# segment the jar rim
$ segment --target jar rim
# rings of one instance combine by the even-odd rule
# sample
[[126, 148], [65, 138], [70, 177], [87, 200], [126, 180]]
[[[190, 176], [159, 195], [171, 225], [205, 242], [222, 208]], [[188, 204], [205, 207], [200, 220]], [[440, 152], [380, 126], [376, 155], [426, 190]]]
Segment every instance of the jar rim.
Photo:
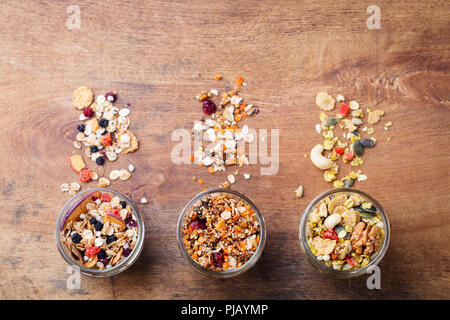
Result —
[[[226, 278], [236, 276], [245, 272], [255, 265], [261, 256], [265, 246], [266, 238], [266, 227], [264, 218], [259, 210], [253, 202], [246, 196], [236, 190], [220, 188], [216, 188], [198, 192], [184, 207], [179, 216], [177, 226], [177, 240], [179, 249], [182, 255], [193, 269], [205, 275], [215, 277]], [[239, 197], [250, 205], [257, 215], [260, 226], [260, 240], [257, 248], [253, 256], [240, 267], [221, 271], [208, 270], [204, 268], [198, 263], [190, 257], [185, 248], [183, 243], [182, 230], [182, 226], [184, 218], [194, 204], [207, 196], [215, 193], [224, 193]]]
[[[370, 268], [379, 264], [383, 258], [389, 245], [390, 237], [390, 226], [389, 221], [382, 206], [378, 201], [368, 194], [358, 189], [347, 187], [332, 189], [321, 193], [312, 200], [307, 207], [304, 212], [300, 222], [299, 233], [299, 237], [300, 243], [303, 247], [308, 259], [312, 265], [324, 273], [331, 274], [337, 277], [348, 278], [359, 276], [370, 271]], [[383, 219], [385, 236], [382, 247], [379, 250], [374, 259], [369, 262], [366, 266], [355, 270], [344, 271], [331, 268], [318, 261], [316, 257], [312, 252], [309, 246], [306, 235], [306, 228], [308, 216], [317, 203], [324, 198], [330, 195], [339, 192], [355, 193], [360, 195], [372, 202], [372, 203], [377, 209]]]
[[[94, 188], [90, 188], [78, 193], [70, 198], [61, 209], [58, 216], [55, 230], [55, 234], [58, 250], [66, 262], [73, 267], [79, 269], [82, 274], [95, 277], [106, 277], [118, 274], [129, 268], [138, 258], [142, 252], [144, 244], [145, 228], [143, 218], [139, 211], [130, 199], [121, 192], [107, 188], [102, 188], [96, 187]], [[111, 268], [100, 270], [87, 268], [74, 262], [64, 249], [62, 245], [60, 236], [61, 234], [60, 228], [63, 218], [69, 207], [76, 199], [85, 194], [93, 191], [98, 191], [112, 193], [124, 199], [131, 208], [137, 219], [138, 229], [138, 233], [135, 247], [131, 254], [119, 264]]]

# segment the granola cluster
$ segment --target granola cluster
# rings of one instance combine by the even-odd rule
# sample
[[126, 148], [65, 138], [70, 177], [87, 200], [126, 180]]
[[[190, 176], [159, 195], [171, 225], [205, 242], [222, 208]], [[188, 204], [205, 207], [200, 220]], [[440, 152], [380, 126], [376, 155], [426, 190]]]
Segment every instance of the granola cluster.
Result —
[[[111, 181], [116, 179], [125, 180], [129, 179], [134, 168], [131, 164], [128, 169], [112, 170], [108, 178], [104, 177], [104, 165], [107, 160], [112, 162], [117, 160], [119, 154], [124, 153], [124, 154], [136, 151], [139, 145], [137, 137], [129, 129], [131, 121], [129, 117], [130, 113], [129, 105], [123, 108], [119, 108], [115, 103], [117, 97], [114, 92], [109, 92], [104, 95], [98, 95], [94, 101], [94, 92], [89, 88], [85, 87], [81, 87], [74, 91], [72, 102], [73, 106], [81, 112], [78, 119], [82, 122], [77, 125], [77, 132], [76, 139], [73, 143], [75, 147], [80, 150], [85, 145], [85, 157], [91, 160], [97, 166], [98, 172], [88, 168], [82, 156], [78, 154], [70, 157], [69, 160], [70, 167], [77, 173], [81, 182], [87, 182], [90, 180], [99, 180], [97, 187], [105, 187], [110, 185]], [[70, 188], [69, 193], [74, 194], [79, 190], [71, 189]], [[62, 192], [67, 189], [65, 183], [61, 188]]]
[[260, 239], [260, 222], [255, 212], [249, 204], [229, 194], [218, 193], [211, 195], [195, 204], [185, 217], [183, 223], [183, 240], [185, 248], [193, 260], [200, 264], [204, 269], [215, 271], [222, 271], [239, 267], [246, 263], [254, 254], [258, 246]]
[[[250, 104], [244, 103], [243, 98], [239, 95], [240, 87], [247, 85], [240, 76], [236, 81], [237, 86], [232, 91], [226, 91], [221, 95], [221, 99], [217, 107], [212, 99], [220, 95], [218, 90], [214, 89], [203, 92], [196, 96], [196, 99], [203, 104], [203, 111], [205, 115], [210, 116], [210, 118], [195, 122], [192, 131], [194, 138], [201, 136], [206, 146], [202, 145], [194, 153], [191, 158], [191, 161], [207, 168], [211, 174], [220, 171], [226, 171], [227, 166], [237, 165], [241, 167], [250, 163], [245, 153], [245, 143], [252, 143], [254, 140], [254, 136], [250, 131], [248, 125], [239, 126], [244, 119], [259, 113], [259, 109]], [[220, 187], [226, 188], [236, 182], [236, 177], [240, 171], [236, 170], [233, 174], [228, 175], [227, 180]], [[244, 179], [249, 179], [250, 175], [244, 173]], [[204, 179], [197, 179], [198, 183], [203, 184]], [[216, 76], [216, 81], [223, 78], [220, 76]]]
[[135, 247], [138, 233], [138, 225], [134, 214], [131, 208], [124, 199], [106, 192], [102, 193], [98, 191], [84, 197], [67, 211], [62, 222], [60, 236], [63, 244], [72, 258], [74, 262], [84, 267], [92, 269], [108, 269], [119, 264], [127, 258]]
[[[362, 157], [365, 149], [372, 148], [376, 145], [377, 141], [376, 137], [371, 137], [363, 138], [363, 134], [372, 135], [376, 130], [371, 126], [377, 124], [384, 115], [384, 111], [366, 109], [367, 115], [366, 123], [372, 127], [364, 126], [364, 120], [365, 114], [356, 101], [345, 102], [345, 97], [339, 94], [334, 98], [326, 92], [319, 92], [316, 97], [316, 105], [322, 110], [319, 117], [320, 121], [315, 127], [318, 134], [322, 133], [324, 139], [322, 144], [318, 144], [312, 149], [310, 154], [313, 164], [324, 171], [324, 180], [333, 184], [334, 188], [349, 187], [353, 187], [355, 180], [362, 181], [367, 180], [367, 176], [360, 170], [351, 172], [339, 178], [339, 166], [338, 161], [341, 157], [343, 164], [347, 163], [356, 168], [364, 163]], [[341, 104], [337, 115], [328, 115], [326, 113], [334, 110], [336, 102]], [[339, 138], [339, 134], [333, 131], [338, 128], [342, 129], [342, 139]], [[392, 121], [388, 121], [384, 126], [385, 131], [392, 125]], [[328, 153], [322, 156], [322, 152]], [[391, 140], [388, 136], [387, 141]]]
[[310, 249], [317, 259], [327, 266], [336, 270], [346, 271], [358, 269], [367, 265], [378, 252], [382, 245], [384, 237], [384, 224], [381, 215], [373, 204], [358, 194], [354, 193], [340, 192], [328, 196], [320, 201], [314, 208], [308, 217], [307, 224], [307, 239]]

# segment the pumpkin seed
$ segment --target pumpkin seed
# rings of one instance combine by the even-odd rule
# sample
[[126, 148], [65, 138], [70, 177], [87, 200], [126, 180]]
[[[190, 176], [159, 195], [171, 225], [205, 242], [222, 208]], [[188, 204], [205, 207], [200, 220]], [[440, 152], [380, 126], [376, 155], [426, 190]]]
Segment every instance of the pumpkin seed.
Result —
[[359, 142], [363, 147], [367, 147], [371, 148], [375, 146], [375, 142], [371, 139], [362, 139], [364, 140], [360, 140]]
[[347, 231], [346, 231], [344, 226], [340, 225], [337, 225], [335, 228], [335, 232], [336, 232], [339, 238], [345, 238], [347, 235]]
[[358, 215], [365, 218], [370, 218], [368, 219], [375, 217], [375, 214], [366, 212], [362, 212], [358, 211]]
[[344, 181], [344, 187], [352, 187], [354, 184], [355, 179], [351, 178], [350, 178]]
[[352, 146], [353, 148], [354, 153], [358, 156], [362, 156], [362, 155], [364, 152], [364, 147], [359, 141], [355, 141]]
[[355, 206], [354, 209], [358, 211], [360, 213], [367, 213], [372, 215], [371, 217], [376, 214], [377, 210], [374, 206], [372, 206], [369, 208], [363, 208], [360, 204], [359, 206]]
[[333, 126], [338, 122], [338, 119], [336, 118], [328, 118], [326, 122], [326, 126], [328, 127]]

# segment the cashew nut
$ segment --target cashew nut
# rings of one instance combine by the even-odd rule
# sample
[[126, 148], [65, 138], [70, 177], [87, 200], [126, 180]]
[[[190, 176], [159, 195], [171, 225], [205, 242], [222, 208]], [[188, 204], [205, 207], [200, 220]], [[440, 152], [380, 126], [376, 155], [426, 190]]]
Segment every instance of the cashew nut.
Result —
[[330, 168], [334, 165], [333, 161], [323, 156], [322, 153], [324, 148], [321, 144], [317, 144], [311, 151], [310, 156], [311, 160], [314, 165], [320, 169], [325, 170]]
[[325, 220], [323, 224], [324, 227], [330, 230], [332, 230], [335, 226], [339, 224], [342, 218], [340, 214], [336, 213], [329, 215]]

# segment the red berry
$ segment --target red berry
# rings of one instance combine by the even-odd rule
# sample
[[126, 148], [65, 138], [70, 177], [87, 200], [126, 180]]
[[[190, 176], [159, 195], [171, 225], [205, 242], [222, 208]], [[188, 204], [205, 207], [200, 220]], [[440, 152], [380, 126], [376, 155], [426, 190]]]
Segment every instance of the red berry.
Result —
[[213, 101], [209, 100], [204, 100], [203, 105], [203, 112], [206, 114], [212, 114], [216, 111], [216, 107]]
[[111, 102], [115, 102], [115, 101], [117, 97], [115, 93], [113, 92], [109, 92], [105, 94], [105, 98], [109, 101]]
[[104, 202], [110, 202], [111, 198], [111, 195], [108, 193], [103, 193], [101, 197], [101, 201]]
[[345, 151], [345, 147], [335, 147], [334, 150], [337, 154], [343, 154]]
[[338, 240], [338, 236], [335, 230], [328, 230], [323, 233], [323, 238], [328, 239], [334, 240]]
[[343, 159], [346, 161], [351, 161], [353, 159], [354, 155], [352, 152], [349, 152], [347, 153], [343, 156]]
[[85, 251], [85, 255], [89, 257], [90, 258], [94, 257], [98, 252], [100, 252], [101, 249], [99, 247], [93, 246], [88, 246]]
[[342, 103], [339, 113], [344, 116], [346, 116], [349, 110], [349, 105], [344, 103]]
[[81, 182], [89, 182], [87, 181], [91, 180], [91, 175], [92, 173], [90, 169], [86, 168], [83, 168], [79, 173], [79, 178]]
[[88, 107], [83, 110], [83, 115], [88, 118], [91, 118], [93, 114], [93, 109], [90, 107]]

